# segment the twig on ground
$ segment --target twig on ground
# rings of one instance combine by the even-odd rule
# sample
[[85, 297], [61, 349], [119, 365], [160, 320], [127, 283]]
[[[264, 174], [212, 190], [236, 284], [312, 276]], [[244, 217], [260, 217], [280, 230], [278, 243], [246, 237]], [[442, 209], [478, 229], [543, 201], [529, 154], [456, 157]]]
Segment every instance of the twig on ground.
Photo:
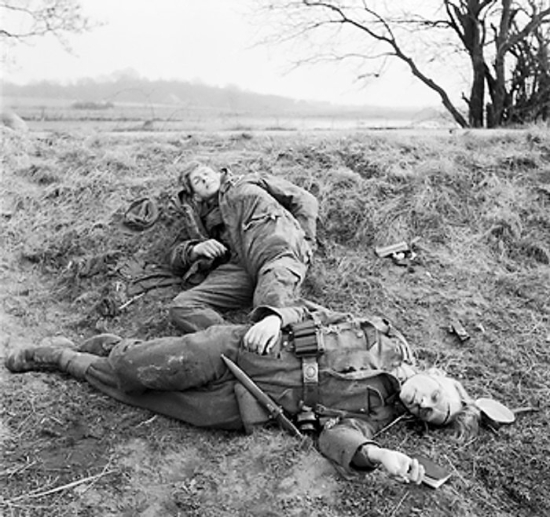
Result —
[[409, 494], [409, 493], [410, 492], [406, 491], [397, 504], [390, 515], [390, 517], [391, 517], [395, 516], [397, 512], [402, 505], [404, 501]]
[[135, 427], [138, 428], [144, 425], [146, 425], [153, 422], [155, 420], [156, 420], [158, 415], [154, 415], [154, 416], [140, 423]]
[[518, 414], [530, 412], [538, 412], [539, 410], [538, 408], [530, 407], [522, 407], [520, 408], [516, 408], [512, 410], [513, 413], [517, 415]]
[[16, 501], [26, 498], [36, 498], [41, 497], [69, 489], [84, 483], [96, 480], [99, 478], [115, 472], [115, 470], [111, 470], [109, 471], [104, 471], [98, 474], [77, 480], [72, 482], [43, 492], [23, 494], [21, 495], [5, 501], [5, 504], [10, 504]]
[[121, 305], [118, 309], [120, 311], [121, 311], [126, 308], [134, 302], [144, 296], [145, 292], [143, 293], [141, 293], [133, 297]]
[[383, 428], [374, 434], [373, 437], [374, 438], [380, 435], [388, 430], [398, 423], [400, 421], [408, 416], [406, 413], [401, 415], [395, 419]]
[[37, 463], [36, 461], [32, 461], [32, 462], [26, 464], [15, 468], [9, 469], [3, 470], [5, 471], [0, 472], [0, 477], [5, 476], [11, 477], [12, 476], [19, 473], [23, 472], [28, 469], [30, 468]]

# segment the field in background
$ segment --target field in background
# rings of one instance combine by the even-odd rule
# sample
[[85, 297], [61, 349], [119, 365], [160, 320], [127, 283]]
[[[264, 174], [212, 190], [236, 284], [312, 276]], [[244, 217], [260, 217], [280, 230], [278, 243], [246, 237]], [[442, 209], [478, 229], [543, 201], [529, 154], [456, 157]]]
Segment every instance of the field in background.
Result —
[[[452, 480], [437, 490], [399, 484], [379, 472], [354, 480], [343, 480], [309, 443], [301, 444], [278, 429], [259, 430], [253, 436], [201, 430], [142, 410], [123, 406], [77, 381], [56, 374], [36, 373], [13, 375], [0, 368], [2, 403], [0, 435], [3, 439], [1, 508], [5, 515], [30, 516], [279, 516], [307, 517], [398, 516], [521, 517], [550, 514], [550, 444], [548, 438], [550, 415], [550, 138], [546, 127], [504, 132], [341, 132], [247, 131], [216, 134], [195, 131], [95, 133], [87, 123], [58, 132], [21, 134], [2, 131], [2, 211], [0, 221], [1, 351], [60, 333], [78, 342], [103, 330], [140, 338], [172, 334], [166, 307], [178, 289], [171, 286], [152, 290], [139, 299], [132, 299], [126, 264], [159, 264], [179, 228], [168, 215], [149, 232], [128, 234], [119, 225], [120, 215], [136, 197], [153, 196], [162, 204], [177, 187], [175, 162], [195, 156], [239, 171], [265, 171], [284, 176], [314, 193], [320, 199], [319, 249], [305, 286], [306, 296], [335, 309], [383, 315], [393, 320], [414, 346], [421, 365], [438, 365], [462, 380], [474, 397], [492, 396], [514, 408], [525, 408], [514, 425], [498, 429], [484, 428], [477, 439], [458, 445], [442, 430], [427, 428], [415, 421], [402, 421], [376, 439], [382, 445], [426, 454], [452, 470]], [[376, 256], [373, 248], [402, 240], [416, 241], [417, 261], [404, 268]], [[471, 337], [463, 343], [447, 330], [452, 317], [459, 318]], [[113, 315], [104, 311], [106, 297], [127, 306]]]
[[[416, 114], [405, 111], [366, 116], [358, 109], [354, 111], [347, 108], [326, 110], [283, 110], [279, 111], [235, 110], [177, 104], [166, 104], [117, 102], [111, 105], [99, 103], [85, 103], [77, 101], [27, 97], [5, 97], [2, 104], [23, 118], [32, 130], [41, 131], [52, 131], [75, 130], [84, 127], [97, 131], [206, 131], [297, 130], [301, 131], [316, 130], [353, 130], [414, 127], [419, 128], [451, 128], [455, 126], [448, 118], [432, 110], [419, 110]], [[95, 105], [95, 109], [85, 108], [86, 104]]]

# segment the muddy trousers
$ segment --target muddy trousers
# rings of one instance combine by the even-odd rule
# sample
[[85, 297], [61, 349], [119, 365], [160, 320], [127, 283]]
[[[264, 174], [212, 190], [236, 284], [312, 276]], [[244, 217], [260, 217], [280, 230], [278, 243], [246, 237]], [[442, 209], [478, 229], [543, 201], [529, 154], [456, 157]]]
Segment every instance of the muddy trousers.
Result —
[[235, 380], [220, 357], [222, 353], [235, 360], [240, 343], [247, 327], [235, 326], [214, 326], [203, 332], [177, 337], [169, 337], [146, 341], [124, 340], [114, 347], [108, 357], [101, 357], [79, 353], [80, 359], [90, 361], [83, 375], [87, 382], [104, 393], [124, 403], [142, 408], [186, 422], [199, 427], [225, 429], [241, 429], [243, 425], [235, 392]]
[[173, 324], [185, 333], [197, 332], [213, 325], [222, 325], [227, 322], [219, 312], [253, 307], [266, 306], [279, 308], [292, 306], [300, 296], [300, 289], [308, 267], [294, 257], [282, 257], [264, 266], [259, 272], [255, 283], [242, 266], [230, 263], [224, 264], [213, 270], [201, 284], [181, 293], [174, 299], [170, 309], [170, 316]]

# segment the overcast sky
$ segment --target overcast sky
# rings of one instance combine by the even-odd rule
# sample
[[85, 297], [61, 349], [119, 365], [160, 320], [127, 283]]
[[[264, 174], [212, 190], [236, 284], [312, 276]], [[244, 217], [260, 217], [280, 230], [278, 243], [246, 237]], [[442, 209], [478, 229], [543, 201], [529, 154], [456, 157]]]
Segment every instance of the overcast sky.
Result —
[[2, 66], [2, 75], [5, 80], [22, 83], [40, 80], [72, 81], [84, 77], [98, 78], [125, 69], [132, 69], [142, 76], [152, 79], [168, 79], [197, 80], [207, 84], [220, 86], [235, 85], [245, 90], [283, 95], [300, 99], [325, 100], [333, 103], [405, 106], [438, 105], [438, 98], [405, 72], [396, 69], [385, 78], [361, 85], [354, 80], [355, 74], [341, 67], [336, 69], [328, 65], [293, 69], [291, 58], [275, 45], [258, 45], [258, 20], [246, 15], [255, 0], [81, 0], [85, 13], [94, 20], [103, 24], [89, 33], [70, 37], [72, 53], [68, 53], [54, 38], [43, 38], [31, 45], [20, 46], [9, 52], [9, 62]]

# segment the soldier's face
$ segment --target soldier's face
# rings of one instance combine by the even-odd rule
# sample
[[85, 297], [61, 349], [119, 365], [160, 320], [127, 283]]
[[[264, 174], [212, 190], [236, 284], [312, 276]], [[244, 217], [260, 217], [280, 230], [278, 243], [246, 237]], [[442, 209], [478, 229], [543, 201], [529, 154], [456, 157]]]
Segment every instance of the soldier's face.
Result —
[[205, 200], [212, 198], [218, 193], [220, 186], [220, 179], [221, 181], [220, 173], [215, 171], [211, 168], [206, 166], [201, 166], [192, 172], [189, 176], [189, 181], [195, 195], [199, 197], [200, 199]]
[[439, 425], [448, 424], [452, 418], [462, 407], [462, 400], [454, 380], [443, 376], [425, 373], [417, 373], [402, 384], [400, 395], [400, 399], [408, 410], [414, 415], [427, 422]]

